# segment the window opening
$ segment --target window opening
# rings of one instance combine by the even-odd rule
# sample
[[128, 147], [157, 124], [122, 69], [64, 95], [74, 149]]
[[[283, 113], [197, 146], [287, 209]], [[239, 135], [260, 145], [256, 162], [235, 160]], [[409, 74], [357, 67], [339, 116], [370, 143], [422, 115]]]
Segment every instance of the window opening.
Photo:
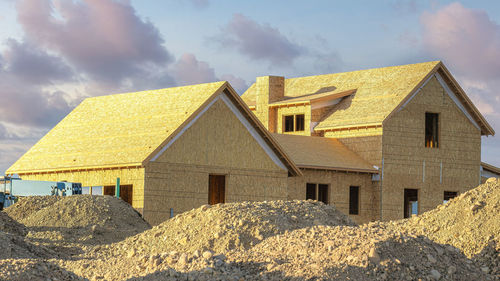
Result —
[[440, 147], [439, 146], [438, 138], [439, 134], [438, 130], [439, 124], [438, 120], [439, 118], [439, 114], [435, 113], [430, 113], [426, 112], [425, 115], [425, 147], [436, 148]]
[[360, 214], [359, 213], [359, 186], [350, 186], [349, 199], [349, 214], [356, 215]]

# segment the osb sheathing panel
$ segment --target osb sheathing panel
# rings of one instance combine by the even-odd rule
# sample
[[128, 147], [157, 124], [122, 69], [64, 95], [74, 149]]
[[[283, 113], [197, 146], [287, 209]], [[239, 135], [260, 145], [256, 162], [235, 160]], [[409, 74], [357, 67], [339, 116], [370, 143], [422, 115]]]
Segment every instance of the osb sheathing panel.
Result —
[[322, 120], [334, 109], [336, 105], [332, 105], [330, 106], [326, 106], [314, 109], [311, 109], [311, 122], [315, 122], [319, 123]]
[[[338, 138], [337, 140], [343, 144], [348, 148], [353, 151], [366, 161], [372, 165], [378, 166], [380, 169], [382, 160], [382, 134], [377, 136], [351, 137]], [[325, 137], [330, 137], [329, 133], [325, 133]]]
[[347, 169], [347, 170], [368, 171], [377, 172], [370, 163], [369, 163], [354, 152], [350, 150], [337, 139], [321, 137], [300, 136], [277, 134], [273, 134], [274, 139], [275, 138], [285, 151], [299, 167], [304, 166], [311, 166]]
[[160, 223], [170, 217], [170, 208], [176, 214], [184, 212], [208, 203], [209, 174], [226, 175], [225, 192], [225, 202], [277, 200], [287, 200], [287, 172], [268, 172], [260, 170], [240, 169], [188, 164], [190, 165], [174, 164], [162, 162], [151, 162], [146, 169], [146, 190], [144, 212], [145, 220], [154, 225]]
[[13, 166], [8, 169], [7, 173], [33, 172], [39, 170], [57, 170], [77, 167], [81, 168], [96, 167], [141, 163], [147, 157], [166, 139], [197, 109], [225, 83], [223, 82], [197, 85], [106, 96], [90, 98], [86, 99], [48, 133], [16, 162]]
[[369, 127], [363, 127], [347, 128], [339, 129], [331, 131], [324, 131], [324, 136], [326, 137], [339, 138], [355, 138], [362, 137], [377, 136], [381, 136], [383, 132], [382, 125], [383, 124], [376, 124], [376, 125]]
[[[383, 130], [383, 146], [384, 168], [382, 203], [382, 216], [384, 220], [403, 218], [403, 196], [405, 188], [419, 189], [419, 212], [421, 213], [431, 209], [442, 203], [444, 191], [452, 191], [463, 192], [479, 184], [480, 178], [479, 172], [481, 148], [481, 137], [480, 130], [473, 125], [444, 91], [436, 78], [432, 78], [412, 100], [399, 112], [386, 121]], [[439, 113], [439, 148], [425, 148], [425, 112]], [[424, 160], [425, 162], [425, 181], [424, 178]]]
[[[281, 107], [276, 110], [277, 114], [273, 116], [276, 118], [277, 129], [277, 133], [283, 134], [298, 135], [311, 136], [311, 127], [310, 129], [311, 121], [311, 105], [298, 105], [300, 106]], [[284, 129], [285, 116], [294, 115], [298, 114], [304, 114], [304, 131], [285, 132]], [[295, 125], [295, 118], [294, 120], [294, 127]]]
[[[325, 129], [339, 127], [347, 125], [359, 125], [377, 123], [381, 123], [396, 107], [440, 62], [436, 61], [416, 64], [381, 68], [342, 73], [285, 79], [285, 97], [296, 97], [320, 92], [326, 89], [330, 90], [334, 89], [341, 91], [356, 89], [356, 93], [344, 98], [326, 118], [318, 125], [315, 129]], [[249, 104], [255, 103], [257, 90], [254, 83], [242, 96], [243, 100]]]
[[137, 209], [143, 208], [144, 184], [144, 168], [124, 168], [122, 169], [112, 169], [100, 170], [78, 171], [65, 172], [51, 173], [45, 173], [20, 175], [23, 180], [59, 181], [78, 182], [82, 184], [82, 186], [99, 186], [116, 185], [116, 180], [119, 176], [121, 185], [133, 185], [133, 197], [132, 206]]
[[149, 223], [156, 224], [168, 219], [170, 215], [170, 207], [177, 214], [208, 203], [208, 183], [209, 174], [226, 175], [226, 202], [274, 200], [287, 199], [287, 178], [288, 172], [275, 164], [244, 126], [230, 110], [223, 101], [218, 100], [162, 154], [155, 161], [147, 163], [146, 170], [146, 179], [144, 216]]
[[283, 171], [280, 167], [275, 164], [269, 156], [245, 127], [221, 99], [220, 100], [216, 102], [155, 161], [159, 162], [204, 165], [243, 169], [259, 169], [269, 171]]
[[350, 173], [330, 171], [320, 170], [301, 169], [304, 175], [301, 177], [292, 177], [288, 178], [288, 199], [291, 200], [297, 199], [302, 200], [306, 199], [306, 183], [325, 184], [329, 184], [329, 203], [334, 205], [345, 214], [349, 214], [349, 190], [350, 186], [359, 186], [359, 215], [349, 215], [358, 223], [364, 223], [378, 219], [378, 211], [376, 203], [376, 190], [372, 184], [371, 175], [364, 173]]

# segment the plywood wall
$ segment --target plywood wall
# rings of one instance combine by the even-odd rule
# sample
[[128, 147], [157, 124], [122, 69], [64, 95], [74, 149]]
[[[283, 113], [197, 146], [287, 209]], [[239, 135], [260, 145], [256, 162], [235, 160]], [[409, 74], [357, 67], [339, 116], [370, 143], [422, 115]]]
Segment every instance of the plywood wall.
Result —
[[210, 174], [226, 175], [226, 202], [261, 200], [275, 200], [287, 198], [287, 179], [288, 171], [277, 166], [238, 119], [222, 101], [217, 101], [180, 137], [156, 160], [147, 164], [146, 168], [144, 217], [149, 223], [156, 224], [170, 218], [170, 208], [176, 214], [195, 208], [208, 203], [208, 186]]
[[301, 200], [306, 200], [306, 183], [329, 184], [329, 203], [335, 205], [337, 209], [346, 214], [349, 214], [349, 190], [350, 186], [359, 186], [359, 215], [349, 215], [352, 219], [359, 223], [365, 223], [377, 219], [378, 215], [378, 211], [376, 203], [376, 190], [373, 185], [371, 179], [371, 174], [363, 173], [351, 173], [321, 170], [301, 169], [304, 175], [303, 177], [292, 177], [288, 179], [288, 199], [292, 200], [296, 199]]
[[120, 183], [123, 185], [133, 185], [133, 197], [132, 206], [139, 211], [142, 211], [144, 194], [144, 168], [117, 168], [115, 169], [96, 170], [78, 171], [73, 171], [57, 172], [20, 175], [23, 180], [59, 181], [78, 182], [82, 184], [82, 186], [97, 186], [116, 185], [116, 178], [120, 177]]
[[[387, 120], [383, 129], [383, 142], [384, 176], [382, 182], [382, 220], [399, 219], [403, 217], [403, 194], [405, 188], [419, 189], [419, 212], [421, 213], [431, 209], [442, 203], [444, 191], [452, 191], [463, 192], [478, 185], [480, 180], [479, 174], [481, 147], [481, 137], [480, 132], [466, 117], [446, 93], [436, 78], [432, 78], [410, 102], [407, 106]], [[439, 148], [425, 148], [425, 112], [439, 113]]]
[[[311, 105], [295, 105], [297, 106], [292, 106], [280, 107], [276, 109], [276, 114], [274, 117], [276, 121], [277, 127], [277, 133], [309, 136], [311, 135]], [[290, 132], [284, 132], [284, 120], [285, 116], [292, 115], [296, 115], [299, 114], [304, 114], [304, 131]]]
[[382, 135], [376, 136], [370, 136], [350, 137], [338, 138], [338, 140], [351, 150], [355, 152], [365, 160], [371, 164], [375, 166], [381, 167], [382, 157]]

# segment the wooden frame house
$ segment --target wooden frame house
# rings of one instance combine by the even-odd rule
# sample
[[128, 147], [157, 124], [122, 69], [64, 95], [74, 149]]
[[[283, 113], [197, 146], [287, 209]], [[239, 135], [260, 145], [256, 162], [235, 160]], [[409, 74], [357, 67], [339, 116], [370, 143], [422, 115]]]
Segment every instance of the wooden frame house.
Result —
[[114, 195], [116, 180], [120, 178], [120, 196], [143, 214], [144, 218], [152, 224], [158, 224], [173, 215], [206, 204], [240, 201], [287, 199], [287, 177], [301, 175], [300, 171], [226, 81], [190, 86], [89, 98], [85, 100], [8, 169], [7, 174], [18, 174], [22, 179], [81, 182], [84, 186], [99, 190], [98, 194]]
[[416, 64], [289, 79], [276, 76], [258, 77], [255, 82], [240, 98], [227, 82], [220, 82], [90, 98], [85, 100], [7, 170], [8, 175], [17, 174], [23, 179], [80, 182], [93, 193], [114, 195], [116, 180], [120, 178], [120, 196], [143, 214], [150, 223], [157, 224], [175, 214], [206, 204], [240, 201], [291, 199], [312, 199], [335, 205], [358, 222], [397, 219], [424, 212], [481, 183], [489, 174], [500, 174], [498, 168], [481, 162], [481, 136], [494, 135], [494, 131], [441, 62], [428, 62]]
[[[342, 156], [342, 160], [327, 164], [319, 157], [309, 157], [309, 164], [305, 165], [298, 159], [294, 158], [305, 177], [289, 179], [289, 199], [305, 199], [311, 196], [314, 182], [330, 187], [328, 201], [333, 202], [360, 223], [376, 219], [386, 220], [402, 218], [429, 210], [456, 195], [478, 185], [481, 181], [481, 136], [494, 135], [494, 131], [443, 64], [438, 61], [433, 62], [289, 79], [277, 76], [258, 77], [255, 83], [242, 95], [243, 99], [270, 132], [287, 135], [303, 135], [302, 139], [294, 144], [287, 138], [277, 138], [293, 159], [293, 151], [305, 150], [310, 155], [324, 155], [325, 146], [312, 145], [318, 137], [333, 139], [337, 142], [335, 146], [331, 144], [331, 152]], [[351, 162], [361, 163], [360, 158], [373, 169], [354, 167]], [[341, 150], [351, 150], [355, 155], [339, 152], [341, 143]]]

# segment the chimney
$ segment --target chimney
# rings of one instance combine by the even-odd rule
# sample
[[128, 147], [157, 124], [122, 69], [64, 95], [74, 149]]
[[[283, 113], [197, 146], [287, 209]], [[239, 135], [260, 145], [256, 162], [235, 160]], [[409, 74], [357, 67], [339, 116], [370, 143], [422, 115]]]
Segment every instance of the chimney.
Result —
[[256, 115], [263, 124], [269, 131], [270, 127], [274, 127], [270, 123], [274, 122], [275, 117], [270, 115], [269, 104], [275, 102], [282, 100], [284, 96], [284, 88], [285, 84], [284, 77], [280, 76], [265, 76], [261, 77], [257, 77], [256, 82]]

